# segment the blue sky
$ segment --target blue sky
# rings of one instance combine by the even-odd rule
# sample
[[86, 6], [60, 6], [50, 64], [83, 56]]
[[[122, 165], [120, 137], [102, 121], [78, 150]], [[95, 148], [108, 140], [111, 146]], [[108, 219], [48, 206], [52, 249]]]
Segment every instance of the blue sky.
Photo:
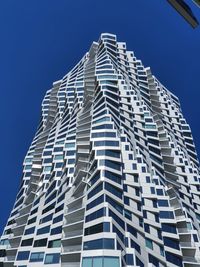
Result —
[[[155, 76], [169, 89], [179, 97], [183, 112], [192, 129], [197, 149], [200, 155], [199, 117], [200, 113], [199, 105], [200, 93], [199, 87], [200, 81], [199, 69], [200, 61], [200, 27], [194, 30], [178, 15], [166, 1], [150, 0], [128, 0], [124, 1], [114, 0], [103, 0], [99, 1], [89, 0], [33, 0], [0, 0], [0, 32], [1, 36], [0, 49], [0, 83], [1, 87], [0, 122], [1, 127], [0, 136], [1, 143], [0, 156], [1, 167], [0, 172], [1, 185], [0, 190], [1, 213], [0, 220], [0, 231], [6, 222], [15, 199], [21, 177], [23, 159], [34, 135], [39, 120], [41, 102], [46, 90], [50, 88], [53, 81], [60, 79], [83, 55], [89, 48], [93, 40], [98, 40], [100, 33], [107, 32], [117, 34], [119, 41], [126, 41], [128, 49], [134, 51], [136, 56], [142, 60], [145, 66], [150, 66]], [[191, 3], [196, 14], [200, 18], [200, 11]]]

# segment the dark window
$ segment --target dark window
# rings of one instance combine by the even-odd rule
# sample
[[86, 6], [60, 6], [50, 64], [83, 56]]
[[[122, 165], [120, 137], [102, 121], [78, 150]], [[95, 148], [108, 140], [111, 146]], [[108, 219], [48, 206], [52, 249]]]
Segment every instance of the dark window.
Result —
[[105, 172], [104, 170], [104, 173], [105, 177], [117, 183], [121, 184], [121, 177], [118, 175], [113, 173], [106, 170]]
[[[0, 257], [5, 257], [6, 255], [6, 250], [5, 249], [1, 249], [0, 252]], [[0, 266], [1, 266], [1, 265], [0, 264]], [[3, 266], [2, 265], [2, 267], [3, 267]]]
[[106, 182], [105, 183], [105, 189], [110, 192], [114, 195], [120, 198], [121, 200], [122, 198], [122, 191], [116, 187]]
[[108, 196], [106, 194], [106, 201], [116, 209], [116, 210], [122, 214], [123, 214], [123, 206], [122, 206], [117, 202]]
[[63, 220], [63, 214], [62, 214], [58, 216], [53, 219], [53, 223], [55, 223], [59, 222]]
[[183, 266], [182, 261], [182, 259], [176, 255], [166, 251], [165, 253], [167, 261], [168, 261], [174, 264], [175, 265], [182, 267]]
[[179, 242], [175, 240], [170, 238], [165, 237], [163, 238], [164, 242], [165, 246], [166, 246], [179, 250]]
[[125, 256], [125, 260], [127, 265], [134, 265], [133, 256], [132, 254], [126, 254]]
[[175, 233], [176, 234], [177, 233], [176, 228], [174, 225], [170, 224], [162, 223], [162, 231], [163, 231], [171, 233]]
[[87, 250], [104, 249], [114, 249], [114, 240], [112, 239], [106, 238], [102, 238], [104, 239], [98, 239], [90, 241], [84, 242], [83, 249], [83, 250]]
[[174, 219], [174, 215], [172, 211], [160, 211], [160, 218], [173, 219]]
[[42, 239], [34, 241], [34, 247], [42, 247], [46, 246], [47, 242], [47, 238], [43, 238], [45, 239]]
[[19, 253], [18, 251], [17, 260], [17, 261], [28, 260], [30, 252], [31, 251], [20, 251]]
[[52, 220], [53, 214], [54, 213], [50, 214], [49, 215], [45, 217], [40, 220], [40, 224], [45, 223], [51, 220]]
[[94, 144], [94, 146], [119, 146], [119, 142], [117, 141], [95, 141]]
[[35, 227], [31, 227], [31, 228], [25, 230], [24, 235], [33, 234], [35, 230]]
[[33, 217], [32, 219], [28, 220], [27, 226], [28, 225], [29, 225], [35, 222], [36, 222], [37, 217]]
[[102, 190], [103, 188], [103, 184], [102, 183], [96, 187], [91, 191], [90, 192], [88, 195], [88, 199], [92, 197]]
[[38, 210], [38, 207], [36, 208], [35, 209], [31, 211], [30, 215], [31, 215], [35, 214]]
[[169, 205], [167, 200], [158, 200], [158, 205], [161, 207], [168, 207]]
[[88, 210], [94, 207], [95, 207], [104, 201], [104, 195], [101, 195], [101, 196], [97, 198], [91, 202], [86, 206], [86, 210]]
[[124, 221], [119, 218], [120, 217], [116, 215], [113, 211], [109, 209], [109, 216], [113, 218], [123, 229], [125, 228], [125, 224]]
[[109, 150], [97, 150], [97, 156], [108, 156], [116, 158], [120, 158], [120, 152], [119, 151]]
[[33, 238], [29, 239], [27, 239], [22, 241], [21, 246], [32, 246], [33, 240]]
[[97, 218], [105, 216], [106, 212], [106, 209], [104, 208], [102, 208], [86, 216], [85, 222], [86, 221], [87, 222], [97, 219]]
[[46, 226], [46, 227], [41, 228], [37, 230], [37, 235], [48, 233], [49, 233], [50, 229], [50, 226]]
[[42, 211], [42, 215], [43, 214], [53, 209], [54, 209], [56, 202], [53, 203], [47, 207]]
[[91, 235], [96, 233], [105, 232], [109, 232], [110, 230], [110, 223], [106, 222], [102, 223], [100, 223], [93, 226], [89, 227], [85, 229], [85, 235]]
[[62, 233], [62, 226], [61, 226], [51, 229], [51, 235], [54, 235]]
[[59, 212], [59, 211], [63, 210], [64, 206], [64, 204], [62, 204], [55, 209], [55, 213]]

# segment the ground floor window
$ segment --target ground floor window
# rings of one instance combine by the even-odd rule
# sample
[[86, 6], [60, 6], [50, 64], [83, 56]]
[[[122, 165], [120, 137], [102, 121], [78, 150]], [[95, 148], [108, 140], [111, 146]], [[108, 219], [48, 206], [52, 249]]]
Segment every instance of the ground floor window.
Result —
[[112, 257], [106, 256], [102, 256], [100, 257], [84, 257], [82, 261], [82, 267], [120, 267], [120, 264], [119, 257]]

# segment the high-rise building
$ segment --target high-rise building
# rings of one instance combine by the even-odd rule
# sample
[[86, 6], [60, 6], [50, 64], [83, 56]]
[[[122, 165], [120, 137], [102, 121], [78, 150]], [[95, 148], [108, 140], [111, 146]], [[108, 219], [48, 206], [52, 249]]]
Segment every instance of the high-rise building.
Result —
[[21, 267], [47, 266], [78, 267], [129, 267], [133, 266], [146, 267], [196, 267], [200, 266], [200, 185], [199, 164], [190, 128], [182, 114], [178, 98], [164, 87], [152, 74], [150, 68], [145, 68], [140, 60], [135, 57], [134, 53], [127, 51], [125, 42], [117, 42], [115, 35], [103, 33], [98, 42], [93, 43], [89, 51], [72, 70], [60, 80], [53, 83], [52, 89], [48, 90], [42, 103], [42, 115], [37, 131], [25, 158], [22, 179], [15, 203], [0, 241], [0, 256], [1, 266], [8, 267], [14, 266]]

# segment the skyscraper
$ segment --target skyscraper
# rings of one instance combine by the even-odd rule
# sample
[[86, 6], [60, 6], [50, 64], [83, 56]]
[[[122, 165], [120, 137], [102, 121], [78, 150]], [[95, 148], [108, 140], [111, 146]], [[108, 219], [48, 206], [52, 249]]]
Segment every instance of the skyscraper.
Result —
[[8, 267], [14, 266], [21, 267], [47, 266], [78, 267], [128, 267], [132, 266], [149, 267], [179, 266], [188, 267], [200, 267], [200, 244], [199, 240], [200, 214], [200, 184], [199, 165], [190, 128], [182, 114], [178, 98], [166, 89], [152, 74], [150, 68], [145, 68], [132, 52], [127, 51], [125, 42], [117, 42], [115, 35], [105, 33], [101, 35], [99, 41], [93, 43], [89, 51], [72, 70], [60, 80], [53, 83], [52, 89], [48, 90], [42, 103], [42, 113], [37, 131], [25, 158], [22, 179], [15, 203], [0, 241], [0, 258], [1, 266]]

